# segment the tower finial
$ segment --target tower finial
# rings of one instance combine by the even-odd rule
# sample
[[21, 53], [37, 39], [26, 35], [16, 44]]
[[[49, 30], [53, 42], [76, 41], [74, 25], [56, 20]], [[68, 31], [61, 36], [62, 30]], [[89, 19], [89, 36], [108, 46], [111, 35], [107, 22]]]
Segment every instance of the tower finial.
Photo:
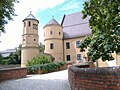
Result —
[[32, 11], [30, 7], [30, 14], [32, 14]]

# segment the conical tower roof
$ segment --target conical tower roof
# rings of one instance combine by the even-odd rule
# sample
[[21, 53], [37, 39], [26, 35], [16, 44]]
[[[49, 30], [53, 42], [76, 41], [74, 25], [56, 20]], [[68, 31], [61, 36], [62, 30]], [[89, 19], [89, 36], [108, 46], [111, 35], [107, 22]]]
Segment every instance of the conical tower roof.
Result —
[[48, 26], [49, 25], [60, 25], [55, 19], [51, 19], [44, 27]]
[[29, 20], [35, 20], [39, 22], [33, 15], [31, 11], [30, 10], [30, 14], [22, 21]]

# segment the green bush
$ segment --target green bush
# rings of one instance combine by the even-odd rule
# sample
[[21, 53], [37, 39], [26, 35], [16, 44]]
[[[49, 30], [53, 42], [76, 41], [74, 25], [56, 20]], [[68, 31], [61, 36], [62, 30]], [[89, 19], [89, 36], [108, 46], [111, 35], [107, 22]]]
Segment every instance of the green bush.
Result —
[[33, 74], [36, 73], [37, 70], [41, 70], [47, 73], [49, 72], [53, 72], [54, 71], [62, 66], [63, 66], [67, 63], [65, 62], [55, 62], [53, 63], [49, 63], [40, 65], [36, 65], [27, 67], [28, 71], [29, 74]]
[[38, 65], [42, 64], [51, 63], [51, 58], [48, 56], [44, 54], [40, 54], [39, 56], [35, 57], [27, 62], [26, 66], [31, 66]]

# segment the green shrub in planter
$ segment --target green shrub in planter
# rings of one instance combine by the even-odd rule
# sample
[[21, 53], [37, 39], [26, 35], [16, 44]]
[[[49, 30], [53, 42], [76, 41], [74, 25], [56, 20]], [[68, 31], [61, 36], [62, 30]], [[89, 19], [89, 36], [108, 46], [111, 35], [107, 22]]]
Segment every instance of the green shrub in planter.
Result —
[[67, 63], [65, 62], [53, 62], [55, 63], [50, 63], [38, 65], [31, 66], [27, 67], [28, 69], [28, 73], [30, 74], [34, 74], [38, 71], [36, 70], [41, 70], [45, 72], [43, 73], [47, 73], [55, 71], [55, 70], [60, 68], [60, 67], [65, 65]]
[[39, 56], [35, 57], [27, 62], [26, 66], [31, 66], [38, 65], [42, 64], [51, 63], [51, 58], [48, 56], [44, 54], [40, 54]]

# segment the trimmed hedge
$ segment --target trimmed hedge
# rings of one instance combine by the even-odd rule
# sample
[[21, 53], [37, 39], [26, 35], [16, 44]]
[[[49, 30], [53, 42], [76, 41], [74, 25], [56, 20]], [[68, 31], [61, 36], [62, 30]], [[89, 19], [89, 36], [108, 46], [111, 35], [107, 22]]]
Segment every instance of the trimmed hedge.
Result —
[[60, 68], [60, 67], [65, 65], [67, 63], [64, 61], [62, 62], [55, 62], [51, 63], [43, 64], [38, 65], [30, 66], [27, 67], [28, 71], [28, 74], [34, 74], [39, 70], [41, 70], [45, 73], [53, 72], [54, 71]]

